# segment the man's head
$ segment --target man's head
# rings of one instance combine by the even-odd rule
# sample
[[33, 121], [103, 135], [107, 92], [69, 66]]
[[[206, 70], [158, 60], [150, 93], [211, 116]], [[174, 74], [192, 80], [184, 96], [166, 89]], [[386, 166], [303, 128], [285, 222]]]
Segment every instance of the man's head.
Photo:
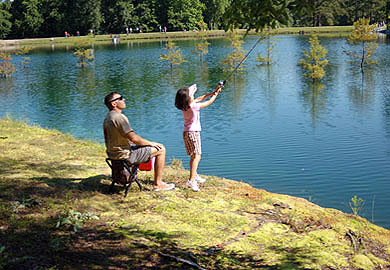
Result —
[[118, 92], [112, 92], [105, 96], [104, 102], [108, 109], [111, 110], [117, 109], [122, 110], [125, 108], [126, 108], [125, 100], [123, 96]]

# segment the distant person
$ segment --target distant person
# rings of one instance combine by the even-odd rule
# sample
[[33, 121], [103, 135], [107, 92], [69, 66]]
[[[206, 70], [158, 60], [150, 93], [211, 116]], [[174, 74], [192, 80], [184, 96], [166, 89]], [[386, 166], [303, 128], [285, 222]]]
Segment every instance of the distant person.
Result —
[[164, 33], [168, 32], [167, 31], [167, 28], [168, 27], [164, 26]]
[[103, 125], [104, 134], [107, 156], [113, 160], [128, 160], [128, 162], [132, 164], [137, 163], [144, 163], [149, 162], [150, 158], [155, 157], [154, 177], [154, 182], [153, 189], [156, 191], [163, 191], [175, 189], [175, 184], [169, 184], [162, 181], [163, 171], [165, 164], [166, 149], [162, 144], [150, 141], [136, 134], [130, 125], [129, 120], [122, 112], [126, 107], [125, 98], [118, 92], [110, 92], [104, 99], [105, 104], [109, 110], [109, 112], [104, 120]]
[[126, 27], [126, 32], [127, 36], [129, 33], [129, 29], [130, 28]]
[[[183, 138], [187, 155], [190, 155], [190, 178], [186, 183], [186, 187], [190, 187], [193, 191], [200, 191], [198, 183], [202, 183], [206, 180], [199, 176], [197, 172], [198, 166], [201, 159], [201, 154], [202, 154], [200, 133], [201, 129], [200, 116], [200, 109], [208, 106], [213, 103], [220, 92], [223, 86], [222, 84], [218, 84], [216, 90], [206, 95], [202, 95], [194, 99], [194, 95], [197, 90], [196, 83], [191, 86], [179, 89], [176, 94], [175, 105], [182, 113], [184, 120], [184, 125]], [[203, 101], [210, 97], [207, 101]]]

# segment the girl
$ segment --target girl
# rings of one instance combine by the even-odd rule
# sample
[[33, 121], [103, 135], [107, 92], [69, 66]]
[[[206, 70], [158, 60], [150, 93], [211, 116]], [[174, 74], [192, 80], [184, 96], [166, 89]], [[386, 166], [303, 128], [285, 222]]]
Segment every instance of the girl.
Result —
[[[200, 118], [200, 109], [208, 106], [213, 103], [216, 98], [221, 91], [224, 84], [219, 83], [216, 90], [206, 95], [200, 96], [195, 99], [193, 94], [197, 91], [196, 83], [189, 87], [182, 88], [177, 91], [175, 101], [175, 106], [182, 111], [184, 122], [183, 138], [187, 154], [190, 155], [190, 178], [186, 183], [186, 187], [191, 187], [193, 191], [200, 191], [198, 183], [202, 183], [206, 181], [197, 174], [198, 165], [200, 161], [202, 152], [201, 149], [201, 142], [200, 133], [201, 129]], [[211, 98], [206, 101], [203, 101], [210, 96]]]

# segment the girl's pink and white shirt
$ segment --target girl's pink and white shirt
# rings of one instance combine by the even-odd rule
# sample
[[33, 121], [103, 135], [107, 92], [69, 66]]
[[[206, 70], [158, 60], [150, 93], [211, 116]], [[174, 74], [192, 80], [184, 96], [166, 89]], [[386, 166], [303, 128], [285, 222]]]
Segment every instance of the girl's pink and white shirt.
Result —
[[187, 110], [187, 111], [182, 110], [184, 121], [184, 132], [189, 131], [201, 131], [200, 114], [200, 107], [199, 103], [193, 102], [192, 102]]

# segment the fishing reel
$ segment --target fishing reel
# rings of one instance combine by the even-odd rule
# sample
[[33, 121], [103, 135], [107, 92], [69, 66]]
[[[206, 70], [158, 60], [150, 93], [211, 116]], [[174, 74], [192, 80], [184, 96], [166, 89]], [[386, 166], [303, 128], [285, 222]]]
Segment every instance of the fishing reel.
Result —
[[221, 88], [223, 88], [225, 83], [226, 83], [226, 80], [220, 80], [218, 83], [219, 86], [220, 84]]

